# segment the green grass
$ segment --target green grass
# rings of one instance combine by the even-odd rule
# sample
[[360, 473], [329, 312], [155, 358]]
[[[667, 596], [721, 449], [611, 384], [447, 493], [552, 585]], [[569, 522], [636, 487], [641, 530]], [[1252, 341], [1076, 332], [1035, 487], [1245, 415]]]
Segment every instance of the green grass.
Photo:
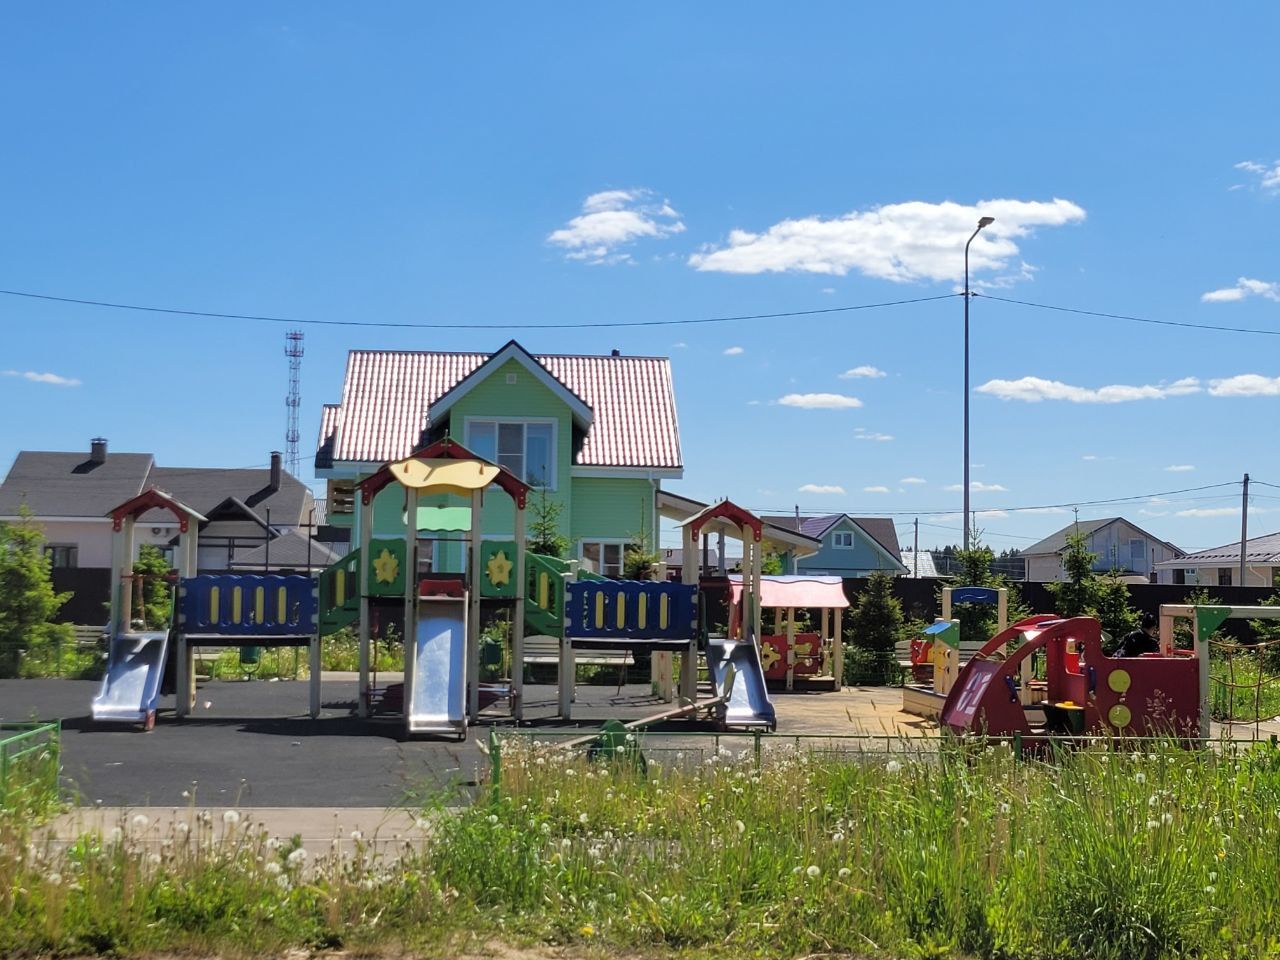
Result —
[[[308, 655], [305, 648], [297, 647], [261, 648], [258, 664], [241, 664], [240, 649], [228, 648], [222, 652], [212, 666], [212, 675], [219, 679], [304, 679], [309, 677]], [[359, 666], [358, 641], [354, 635], [344, 631], [324, 639], [321, 645], [321, 664], [324, 671], [357, 671]], [[398, 644], [378, 643], [372, 665], [376, 671], [403, 671], [403, 648]]]
[[1211, 667], [1210, 698], [1211, 714], [1215, 720], [1228, 720], [1240, 722], [1253, 722], [1257, 720], [1269, 720], [1280, 716], [1280, 670], [1267, 665], [1256, 653], [1237, 653], [1230, 659], [1214, 660]]
[[62, 853], [35, 843], [25, 823], [0, 822], [0, 955], [170, 951], [266, 953], [295, 946], [427, 951], [449, 956], [467, 942], [511, 941], [587, 945], [592, 949], [723, 957], [852, 954], [888, 957], [1095, 958], [1280, 958], [1280, 891], [1275, 882], [1280, 839], [1280, 754], [1270, 746], [1220, 755], [1159, 745], [1142, 754], [1095, 748], [1061, 755], [1052, 763], [1017, 761], [1005, 748], [974, 746], [916, 755], [836, 757], [773, 748], [760, 769], [747, 756], [658, 755], [643, 772], [625, 761], [604, 765], [525, 742], [503, 741], [501, 788], [459, 813], [429, 811], [430, 838], [394, 859], [376, 858], [361, 841], [353, 858], [301, 864], [291, 841], [276, 842], [245, 822], [216, 842], [212, 826], [193, 812], [195, 843], [184, 834], [148, 848], [129, 839], [154, 827], [123, 822], [119, 836], [89, 837]]

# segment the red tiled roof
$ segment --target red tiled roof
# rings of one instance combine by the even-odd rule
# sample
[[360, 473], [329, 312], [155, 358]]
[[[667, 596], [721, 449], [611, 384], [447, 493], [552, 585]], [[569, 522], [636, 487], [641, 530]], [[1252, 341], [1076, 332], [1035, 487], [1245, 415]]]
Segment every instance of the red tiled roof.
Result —
[[[472, 353], [350, 351], [340, 408], [334, 415], [326, 404], [320, 440], [321, 451], [332, 440], [332, 461], [381, 462], [407, 457], [421, 441], [429, 420], [430, 407], [488, 359], [489, 355]], [[680, 468], [682, 464], [670, 367], [667, 358], [648, 357], [547, 355], [533, 358], [592, 409], [593, 421], [575, 461], [575, 466]]]

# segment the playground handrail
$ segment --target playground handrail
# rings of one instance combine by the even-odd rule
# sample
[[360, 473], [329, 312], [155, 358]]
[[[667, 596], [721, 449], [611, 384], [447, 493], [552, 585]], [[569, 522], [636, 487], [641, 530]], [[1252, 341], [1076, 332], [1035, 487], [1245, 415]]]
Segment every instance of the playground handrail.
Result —
[[328, 634], [350, 624], [359, 616], [360, 596], [361, 550], [356, 548], [321, 571], [318, 578], [319, 593], [318, 620], [322, 634]]

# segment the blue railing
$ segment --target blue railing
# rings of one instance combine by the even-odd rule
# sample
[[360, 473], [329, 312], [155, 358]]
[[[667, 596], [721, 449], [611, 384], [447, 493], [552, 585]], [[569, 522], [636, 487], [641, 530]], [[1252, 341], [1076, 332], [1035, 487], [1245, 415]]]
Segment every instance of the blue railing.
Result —
[[567, 637], [588, 639], [687, 640], [695, 636], [697, 586], [667, 582], [624, 581], [573, 581], [566, 585], [565, 617]]
[[179, 586], [179, 629], [186, 634], [209, 634], [233, 636], [308, 636], [315, 632], [318, 602], [316, 580], [301, 576], [228, 575], [202, 575], [181, 580]]

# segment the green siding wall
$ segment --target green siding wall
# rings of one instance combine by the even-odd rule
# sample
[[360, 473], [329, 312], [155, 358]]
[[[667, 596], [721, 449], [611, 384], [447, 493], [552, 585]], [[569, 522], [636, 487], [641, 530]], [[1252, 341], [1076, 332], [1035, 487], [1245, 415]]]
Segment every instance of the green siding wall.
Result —
[[[571, 522], [570, 471], [572, 452], [572, 417], [566, 404], [516, 360], [509, 360], [460, 398], [450, 410], [449, 433], [455, 439], [466, 445], [466, 418], [529, 419], [548, 419], [556, 422], [555, 489], [546, 495], [564, 505], [561, 517], [563, 530], [568, 530]], [[511, 535], [514, 531], [514, 510], [510, 498], [500, 490], [486, 491], [483, 525], [484, 534]], [[515, 383], [507, 383], [508, 374], [515, 376]], [[536, 490], [531, 496], [538, 497]], [[526, 511], [526, 522], [530, 519]]]
[[[573, 483], [573, 497], [574, 509], [570, 534], [575, 554], [578, 541], [585, 539], [627, 539], [643, 530], [653, 540], [654, 486], [646, 479], [578, 478]], [[656, 545], [650, 543], [651, 549], [656, 549]]]

